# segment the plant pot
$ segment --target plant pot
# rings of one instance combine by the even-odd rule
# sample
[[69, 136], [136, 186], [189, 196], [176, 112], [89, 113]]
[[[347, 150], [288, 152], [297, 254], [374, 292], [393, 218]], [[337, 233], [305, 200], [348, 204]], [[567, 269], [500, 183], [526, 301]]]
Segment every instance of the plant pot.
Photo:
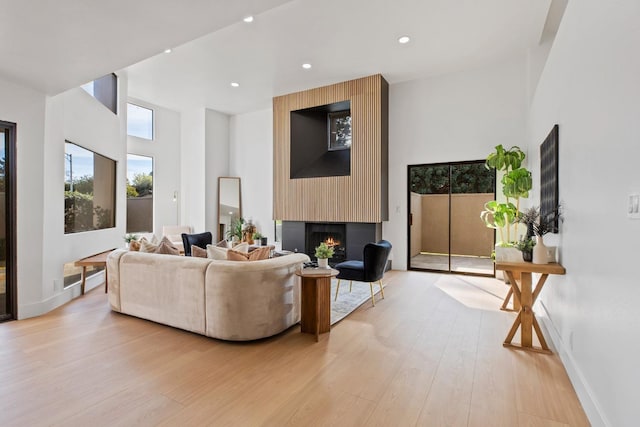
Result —
[[532, 250], [530, 251], [522, 251], [522, 257], [523, 261], [528, 262], [532, 262], [533, 256], [533, 252]]
[[543, 236], [536, 236], [536, 244], [533, 249], [533, 257], [532, 262], [535, 264], [544, 264], [548, 263], [548, 257], [547, 248], [543, 241]]
[[328, 259], [326, 258], [319, 258], [317, 259], [318, 267], [321, 268], [329, 268], [328, 263]]

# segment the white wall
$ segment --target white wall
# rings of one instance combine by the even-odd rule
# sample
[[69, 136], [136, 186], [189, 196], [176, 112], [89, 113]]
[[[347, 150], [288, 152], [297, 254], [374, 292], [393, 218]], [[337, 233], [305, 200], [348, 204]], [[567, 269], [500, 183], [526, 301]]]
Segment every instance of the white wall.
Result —
[[394, 269], [407, 269], [407, 165], [484, 159], [494, 146], [502, 144], [508, 147], [515, 145], [524, 146], [526, 131], [525, 121], [527, 108], [526, 88], [527, 84], [525, 55], [504, 60], [489, 66], [458, 73], [390, 85], [389, 130], [389, 220], [383, 224], [383, 237], [393, 244], [392, 256]]
[[[0, 79], [0, 120], [16, 123], [17, 167], [17, 272], [18, 294], [18, 316], [23, 319], [25, 307], [41, 300], [43, 295], [42, 282], [43, 251], [42, 246], [43, 239], [44, 197], [43, 183], [45, 179], [43, 168], [44, 162], [44, 153], [43, 149], [44, 139], [45, 94]], [[59, 198], [63, 199], [62, 189]]]
[[640, 349], [638, 338], [639, 317], [634, 306], [640, 298], [640, 283], [635, 265], [640, 258], [640, 220], [627, 220], [627, 194], [640, 192], [640, 176], [637, 162], [640, 156], [640, 57], [637, 52], [640, 41], [640, 2], [633, 0], [599, 1], [598, 0], [570, 1], [538, 86], [531, 108], [529, 140], [529, 152], [533, 157], [535, 184], [539, 179], [538, 147], [555, 123], [559, 124], [559, 174], [560, 196], [565, 218], [560, 235], [548, 238], [550, 244], [559, 244], [561, 261], [567, 270], [566, 276], [551, 276], [541, 297], [548, 316], [547, 325], [593, 425], [628, 426], [637, 425], [640, 414], [638, 385], [640, 377], [637, 360]]
[[267, 237], [271, 245], [274, 241], [273, 200], [273, 114], [271, 108], [254, 112], [232, 116], [230, 123], [230, 175], [241, 177], [242, 209], [242, 214], [245, 219], [251, 219], [261, 234]]
[[[44, 144], [41, 148], [46, 160], [43, 169], [44, 179], [42, 184], [45, 214], [42, 221], [43, 227], [43, 268], [41, 280], [42, 294], [40, 299], [29, 303], [21, 302], [22, 311], [19, 317], [27, 317], [42, 314], [81, 294], [79, 283], [63, 290], [63, 265], [87, 256], [123, 245], [122, 237], [125, 233], [126, 208], [125, 193], [125, 175], [126, 157], [125, 140], [126, 104], [122, 95], [126, 90], [127, 85], [126, 76], [120, 74], [118, 83], [119, 91], [118, 115], [114, 114], [94, 98], [81, 89], [76, 88], [47, 99], [46, 108]], [[124, 190], [116, 192], [116, 228], [69, 234], [64, 234], [64, 165], [65, 139], [118, 162], [116, 184], [116, 188]], [[28, 286], [25, 282], [20, 282], [19, 287]]]
[[205, 130], [206, 122], [204, 108], [181, 112], [181, 129], [180, 156], [181, 172], [179, 202], [180, 206], [178, 222], [182, 225], [191, 226], [195, 232], [205, 232], [205, 201], [206, 157], [205, 153], [206, 139]]
[[205, 183], [205, 198], [206, 202], [205, 211], [205, 226], [207, 231], [211, 231], [215, 239], [223, 240], [224, 236], [217, 236], [218, 228], [218, 177], [223, 176], [228, 176], [229, 172], [229, 146], [230, 116], [210, 109], [205, 109], [205, 116], [206, 160]]
[[180, 193], [181, 159], [181, 139], [180, 113], [136, 99], [129, 98], [130, 102], [154, 110], [154, 140], [151, 141], [133, 136], [127, 136], [127, 153], [152, 157], [153, 161], [154, 174], [153, 178], [154, 184], [154, 222], [153, 231], [156, 236], [162, 236], [162, 226], [179, 225], [178, 214], [179, 204], [178, 200], [174, 201], [174, 191]]

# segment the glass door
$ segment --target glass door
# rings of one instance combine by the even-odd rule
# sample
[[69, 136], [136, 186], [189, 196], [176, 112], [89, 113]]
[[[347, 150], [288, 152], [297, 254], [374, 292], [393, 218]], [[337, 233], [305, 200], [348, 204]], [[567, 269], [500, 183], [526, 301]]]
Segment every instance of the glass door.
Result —
[[494, 270], [491, 258], [494, 242], [494, 231], [486, 227], [479, 216], [486, 202], [495, 198], [495, 173], [484, 168], [484, 161], [474, 161], [440, 164], [412, 165], [408, 166], [409, 194], [409, 255], [408, 264], [410, 269], [494, 276]]
[[15, 262], [15, 244], [14, 225], [15, 187], [14, 179], [15, 175], [14, 166], [15, 128], [14, 124], [0, 121], [0, 321], [7, 320], [14, 318], [16, 305], [15, 294], [15, 288], [13, 278]]

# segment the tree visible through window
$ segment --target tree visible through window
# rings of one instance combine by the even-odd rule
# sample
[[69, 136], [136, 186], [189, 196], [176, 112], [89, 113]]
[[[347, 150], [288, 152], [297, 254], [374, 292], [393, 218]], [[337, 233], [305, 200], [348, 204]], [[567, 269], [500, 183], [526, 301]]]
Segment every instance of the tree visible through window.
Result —
[[148, 232], [153, 232], [153, 158], [151, 157], [129, 154], [127, 156], [127, 185], [126, 189], [127, 197], [127, 224], [126, 229], [127, 233]]

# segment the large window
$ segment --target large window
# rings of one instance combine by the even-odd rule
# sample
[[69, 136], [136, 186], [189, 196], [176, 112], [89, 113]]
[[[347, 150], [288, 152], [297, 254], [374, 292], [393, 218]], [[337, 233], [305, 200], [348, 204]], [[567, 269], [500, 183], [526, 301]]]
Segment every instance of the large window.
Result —
[[127, 134], [133, 136], [149, 140], [153, 140], [154, 114], [153, 110], [148, 108], [129, 103], [127, 105]]
[[112, 73], [81, 86], [85, 91], [95, 98], [115, 114], [117, 114], [117, 76]]
[[64, 216], [65, 234], [115, 227], [115, 206], [116, 162], [113, 160], [67, 141], [65, 145], [65, 193]]
[[149, 157], [132, 154], [127, 154], [127, 224], [126, 229], [127, 233], [153, 232], [153, 158]]

